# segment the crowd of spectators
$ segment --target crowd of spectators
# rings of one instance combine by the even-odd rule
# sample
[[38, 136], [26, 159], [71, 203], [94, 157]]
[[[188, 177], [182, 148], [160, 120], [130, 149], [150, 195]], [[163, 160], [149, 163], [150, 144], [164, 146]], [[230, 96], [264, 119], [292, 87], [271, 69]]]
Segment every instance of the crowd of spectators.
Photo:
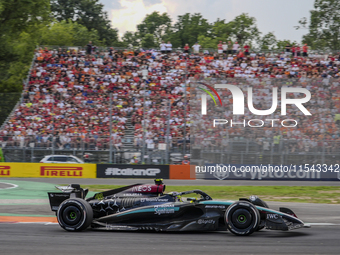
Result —
[[[266, 149], [269, 144], [277, 145], [277, 140], [290, 140], [285, 149], [293, 153], [297, 151], [307, 151], [324, 146], [328, 152], [338, 151], [340, 142], [339, 118], [340, 110], [340, 55], [319, 55], [307, 54], [308, 48], [303, 48], [303, 54], [297, 54], [297, 47], [288, 45], [282, 53], [254, 53], [247, 44], [241, 47], [237, 42], [219, 42], [216, 52], [211, 53], [202, 49], [198, 43], [192, 46], [186, 45], [182, 52], [174, 51], [170, 42], [162, 42], [159, 50], [116, 50], [112, 48], [104, 51], [94, 48], [91, 42], [83, 50], [71, 49], [40, 49], [36, 51], [36, 60], [31, 72], [28, 85], [24, 89], [22, 102], [0, 132], [0, 144], [4, 147], [18, 146], [51, 147], [63, 149], [84, 149], [103, 150], [108, 149], [110, 140], [117, 150], [124, 148], [125, 134], [130, 122], [134, 130], [134, 147], [139, 148], [143, 143], [143, 134], [146, 133], [145, 141], [149, 149], [155, 148], [169, 138], [173, 147], [190, 146], [190, 126], [197, 119], [189, 108], [190, 96], [189, 83], [196, 79], [204, 79], [207, 83], [213, 79], [227, 79], [229, 83], [253, 87], [254, 94], [254, 107], [258, 109], [268, 109], [271, 105], [271, 90], [272, 86], [292, 85], [306, 88], [312, 93], [312, 98], [306, 106], [313, 116], [302, 116], [296, 108], [288, 108], [288, 116], [299, 121], [299, 127], [289, 129], [278, 126], [272, 129], [224, 128], [217, 132], [206, 128], [207, 118], [195, 123], [203, 131], [200, 143], [206, 148], [220, 147], [224, 139], [212, 141], [217, 134], [227, 139], [250, 139]], [[224, 91], [223, 98], [231, 103], [231, 94]], [[233, 118], [228, 110], [223, 117], [227, 119]], [[247, 113], [244, 118], [249, 119], [259, 118]], [[170, 136], [167, 137], [168, 121], [170, 125]], [[113, 121], [110, 125], [110, 113]]]
[[[105, 52], [94, 50], [90, 41], [85, 50], [63, 49], [54, 50], [40, 49], [36, 52], [36, 60], [30, 76], [28, 85], [23, 93], [23, 100], [8, 122], [0, 132], [0, 141], [2, 146], [13, 147], [24, 147], [31, 146], [44, 148], [77, 149], [83, 148], [97, 150], [108, 149], [111, 134], [112, 144], [118, 150], [122, 148], [127, 121], [133, 113], [140, 113], [143, 109], [143, 94], [146, 93], [147, 105], [157, 107], [158, 102], [176, 99], [182, 96], [178, 79], [182, 80], [180, 75], [173, 76], [170, 59], [164, 58], [160, 61], [156, 58], [155, 52], [125, 51], [117, 51], [111, 48]], [[110, 130], [110, 113], [113, 120], [111, 133]], [[138, 127], [139, 119], [133, 118], [133, 122]], [[148, 134], [147, 143], [154, 137]], [[147, 74], [143, 76], [143, 70], [149, 69]], [[155, 77], [155, 68], [160, 75]], [[161, 64], [162, 60], [164, 65], [155, 65], [156, 62]], [[112, 104], [110, 104], [110, 94], [112, 98]], [[158, 97], [157, 102], [152, 101]], [[137, 127], [136, 134], [140, 131]]]
[[[253, 87], [253, 104], [255, 109], [270, 109], [272, 105], [272, 88], [285, 86], [302, 87], [307, 89], [312, 95], [312, 99], [304, 105], [313, 115], [305, 117], [297, 107], [288, 107], [287, 116], [297, 121], [298, 125], [294, 128], [285, 128], [276, 120], [273, 129], [271, 122], [265, 124], [263, 128], [252, 128], [246, 123], [252, 119], [260, 119], [265, 121], [269, 116], [259, 116], [247, 111], [244, 116], [233, 116], [232, 111], [232, 93], [227, 90], [217, 90], [225, 104], [228, 111], [217, 111], [212, 100], [210, 104], [210, 111], [215, 113], [201, 118], [201, 104], [196, 104], [196, 110], [192, 106], [191, 112], [197, 117], [192, 117], [194, 130], [190, 130], [195, 137], [195, 146], [213, 150], [233, 150], [230, 141], [252, 141], [257, 151], [285, 151], [291, 153], [317, 152], [340, 153], [340, 55], [328, 55], [308, 54], [308, 48], [306, 44], [301, 48], [297, 45], [286, 45], [285, 51], [277, 54], [269, 53], [255, 53], [250, 51], [249, 45], [244, 45], [242, 51], [236, 41], [233, 45], [220, 42], [217, 47], [219, 51], [211, 61], [210, 69], [205, 67], [199, 69], [205, 69], [202, 73], [206, 83], [213, 85], [215, 81], [209, 82], [209, 77], [218, 78], [224, 75], [226, 80], [217, 82], [238, 85], [246, 95], [248, 86]], [[214, 129], [210, 128], [213, 119], [224, 119], [229, 121], [229, 125], [221, 125]], [[282, 121], [285, 116], [281, 116], [276, 112], [269, 117]], [[232, 118], [235, 123], [241, 123], [245, 120], [245, 128], [243, 124], [234, 125], [229, 129]], [[247, 152], [252, 145], [247, 142], [242, 150]], [[289, 95], [293, 98], [299, 97], [299, 93], [293, 93]], [[198, 94], [195, 101], [200, 101]], [[205, 59], [209, 59], [208, 53]]]
[[[217, 150], [223, 147], [232, 151], [230, 141], [239, 142], [252, 141], [253, 145], [244, 143], [244, 151], [252, 146], [257, 151], [275, 151], [273, 152], [285, 151], [291, 153], [321, 152], [330, 153], [340, 153], [340, 94], [339, 81], [336, 79], [301, 79], [279, 79], [265, 78], [261, 79], [251, 78], [228, 78], [226, 83], [236, 85], [246, 93], [248, 85], [253, 87], [253, 105], [255, 109], [263, 110], [271, 109], [273, 100], [272, 91], [271, 87], [279, 87], [279, 93], [282, 86], [291, 85], [295, 87], [302, 87], [306, 88], [310, 91], [312, 96], [311, 100], [303, 105], [312, 115], [306, 116], [295, 106], [287, 105], [287, 115], [280, 115], [280, 98], [278, 102], [278, 108], [276, 112], [268, 116], [263, 116], [255, 115], [246, 109], [244, 115], [233, 116], [232, 100], [232, 96], [229, 91], [217, 90], [226, 106], [222, 111], [211, 102], [209, 103], [207, 112], [214, 112], [202, 118], [194, 118], [192, 134], [195, 134], [195, 144], [208, 149]], [[228, 120], [228, 124], [218, 125], [215, 128], [211, 128], [212, 119], [221, 119]], [[195, 109], [193, 106], [190, 113], [200, 116], [201, 106], [197, 104]], [[284, 126], [293, 126], [297, 123], [296, 127], [285, 127], [281, 124], [281, 120], [292, 119], [295, 121], [285, 121]], [[293, 98], [300, 97], [299, 93], [287, 95]], [[231, 120], [238, 124], [233, 124], [231, 129]], [[256, 120], [248, 124], [248, 120]], [[267, 119], [274, 119], [275, 121], [265, 120]], [[260, 127], [250, 127], [252, 126], [262, 126]]]

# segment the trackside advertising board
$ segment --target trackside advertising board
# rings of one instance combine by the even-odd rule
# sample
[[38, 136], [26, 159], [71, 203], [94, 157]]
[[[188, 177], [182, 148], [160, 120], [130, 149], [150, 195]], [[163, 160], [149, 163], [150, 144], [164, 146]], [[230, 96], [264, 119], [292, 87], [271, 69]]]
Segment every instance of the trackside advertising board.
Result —
[[54, 164], [32, 163], [4, 163], [0, 162], [0, 177], [34, 177], [57, 178], [96, 178], [96, 164]]
[[150, 179], [159, 178], [169, 179], [169, 165], [141, 165], [119, 164], [97, 164], [97, 178], [152, 178]]
[[170, 165], [170, 179], [196, 179], [195, 168], [195, 166], [193, 165]]
[[316, 181], [321, 180], [336, 181], [340, 181], [340, 172], [339, 165], [332, 165], [320, 164], [310, 165], [306, 164], [302, 165], [272, 165], [268, 164], [264, 165], [254, 165], [232, 164], [207, 164], [204, 166], [195, 166], [195, 174], [204, 173], [204, 179], [233, 180], [284, 180], [297, 180]]

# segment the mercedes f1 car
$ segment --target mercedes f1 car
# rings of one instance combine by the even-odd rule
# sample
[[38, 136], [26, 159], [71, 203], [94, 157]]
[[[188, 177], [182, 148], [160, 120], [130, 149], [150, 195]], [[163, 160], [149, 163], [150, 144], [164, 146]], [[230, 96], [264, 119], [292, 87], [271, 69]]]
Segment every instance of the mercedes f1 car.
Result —
[[[256, 196], [252, 196], [248, 199], [242, 198], [237, 201], [217, 201], [201, 190], [193, 190], [182, 192], [176, 192], [164, 193], [166, 185], [164, 185], [161, 179], [156, 179], [154, 185], [137, 184], [98, 193], [91, 197], [87, 198], [88, 190], [82, 188], [77, 184], [72, 184], [68, 186], [56, 187], [62, 192], [48, 192], [52, 212], [56, 212], [57, 219], [60, 226], [67, 231], [82, 231], [91, 226], [91, 229], [137, 231], [214, 231], [227, 230], [236, 235], [249, 235], [261, 229], [281, 230], [285, 231], [292, 230], [307, 226], [289, 208], [280, 208], [279, 211], [269, 209], [267, 204]], [[198, 198], [185, 197], [189, 194], [197, 194]]]

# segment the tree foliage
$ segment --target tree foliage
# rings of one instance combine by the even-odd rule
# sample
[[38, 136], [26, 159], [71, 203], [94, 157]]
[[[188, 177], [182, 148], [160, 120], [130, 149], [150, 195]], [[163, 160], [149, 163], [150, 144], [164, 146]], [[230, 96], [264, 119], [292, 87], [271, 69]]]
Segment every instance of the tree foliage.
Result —
[[287, 45], [288, 43], [291, 47], [292, 45], [296, 45], [299, 44], [295, 41], [285, 40], [278, 40], [276, 43], [276, 48], [280, 50], [285, 50], [285, 48]]
[[0, 0], [0, 54], [0, 92], [10, 92], [21, 91], [22, 87], [22, 79], [26, 77], [33, 55], [34, 49], [37, 43], [38, 33], [40, 27], [46, 25], [49, 21], [49, 0], [32, 0], [20, 1], [19, 5], [17, 0]]
[[141, 40], [140, 39], [137, 32], [126, 31], [123, 36], [122, 39], [122, 41], [125, 47], [134, 47], [139, 46]]
[[217, 44], [221, 41], [226, 41], [230, 40], [231, 28], [230, 24], [226, 23], [225, 20], [221, 20], [219, 19], [211, 26], [211, 30], [208, 36], [202, 35], [198, 36], [198, 40], [200, 44], [203, 48], [216, 48]]
[[314, 10], [310, 10], [310, 20], [308, 21], [306, 17], [301, 19], [299, 22], [300, 26], [297, 26], [297, 29], [305, 28], [308, 29], [308, 33], [303, 36], [303, 43], [307, 43], [309, 45], [314, 49], [322, 49], [327, 48], [332, 50], [336, 50], [340, 49], [340, 0], [315, 0], [314, 6]]
[[151, 49], [157, 47], [157, 45], [155, 41], [155, 38], [153, 34], [146, 34], [143, 38], [141, 42], [141, 46], [146, 49]]
[[181, 44], [176, 46], [173, 42], [174, 47], [183, 46], [187, 43], [191, 45], [195, 44], [198, 40], [198, 36], [208, 36], [210, 32], [211, 28], [211, 23], [210, 25], [206, 18], [205, 20], [201, 14], [197, 13], [193, 14], [188, 13], [178, 16], [178, 20], [175, 24], [173, 28], [173, 35], [169, 38], [173, 38], [176, 42]]
[[232, 39], [238, 41], [239, 44], [242, 45], [246, 43], [251, 44], [251, 41], [260, 39], [259, 38], [260, 33], [259, 31], [256, 24], [256, 20], [254, 17], [250, 17], [248, 16], [250, 15], [243, 13], [242, 14], [238, 16], [232, 21], [228, 23], [228, 24], [230, 28], [230, 34]]
[[[138, 35], [140, 38], [144, 38], [145, 36], [149, 34], [153, 35], [154, 39], [157, 44], [161, 43], [161, 42], [166, 34], [168, 33], [171, 26], [171, 19], [167, 13], [159, 14], [159, 13], [155, 11], [145, 17], [141, 24], [137, 25], [137, 29]], [[148, 40], [152, 37], [148, 36]]]
[[[4, 122], [13, 109], [17, 102], [20, 98], [21, 94], [19, 93], [0, 93], [0, 126]], [[1, 159], [0, 161], [1, 163]]]
[[[251, 44], [260, 39], [260, 33], [256, 24], [256, 19], [243, 13], [230, 22], [223, 20], [218, 19], [217, 21], [212, 24], [207, 23], [199, 14], [197, 14], [201, 21], [197, 23], [201, 25], [191, 26], [191, 29], [183, 30], [187, 32], [178, 33], [185, 35], [181, 41], [182, 47], [186, 42], [192, 45], [195, 41], [199, 41], [200, 45], [204, 48], [216, 48], [217, 44], [221, 41], [231, 41], [233, 42], [238, 41], [239, 44]], [[185, 29], [185, 23], [182, 25], [177, 23], [177, 29]], [[179, 21], [187, 22], [187, 17], [183, 17], [179, 16]], [[198, 20], [196, 16], [195, 18], [196, 22]]]
[[214, 48], [212, 49], [216, 48], [217, 43], [218, 45], [218, 40], [215, 38], [207, 36], [201, 35], [198, 36], [198, 41], [201, 46], [201, 47], [206, 48]]
[[266, 34], [259, 40], [259, 47], [262, 49], [274, 49], [277, 45], [277, 41], [276, 37], [273, 32], [270, 32]]
[[51, 0], [51, 15], [58, 21], [75, 22], [86, 27], [90, 31], [94, 30], [98, 31], [99, 38], [102, 42], [108, 46], [114, 45], [118, 40], [118, 30], [111, 27], [111, 23], [106, 12], [103, 9], [104, 5], [98, 2], [100, 0]]
[[19, 2], [15, 0], [0, 0], [0, 35], [15, 36], [19, 35], [21, 32], [30, 30], [32, 28], [48, 19], [49, 13], [49, 0], [28, 0]]
[[62, 21], [60, 22], [55, 22], [50, 25], [43, 28], [41, 34], [40, 45], [47, 45], [70, 46], [82, 46], [87, 45], [88, 41], [92, 41], [96, 46], [101, 44], [98, 33], [95, 29], [91, 29], [90, 31], [84, 26], [75, 22], [70, 22]]

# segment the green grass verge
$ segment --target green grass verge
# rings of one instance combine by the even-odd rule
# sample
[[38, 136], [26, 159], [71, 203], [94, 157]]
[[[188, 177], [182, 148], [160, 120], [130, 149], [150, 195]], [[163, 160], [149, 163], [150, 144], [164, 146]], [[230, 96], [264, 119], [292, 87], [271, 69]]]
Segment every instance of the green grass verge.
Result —
[[[168, 186], [167, 184], [166, 192], [177, 191], [179, 192], [188, 190], [199, 189], [207, 193], [214, 199], [236, 200], [242, 197], [248, 198], [251, 195], [256, 195], [266, 201], [296, 202], [309, 203], [317, 203], [340, 204], [340, 186]], [[82, 188], [87, 188], [91, 191], [98, 192], [125, 186], [123, 185], [83, 185]]]

